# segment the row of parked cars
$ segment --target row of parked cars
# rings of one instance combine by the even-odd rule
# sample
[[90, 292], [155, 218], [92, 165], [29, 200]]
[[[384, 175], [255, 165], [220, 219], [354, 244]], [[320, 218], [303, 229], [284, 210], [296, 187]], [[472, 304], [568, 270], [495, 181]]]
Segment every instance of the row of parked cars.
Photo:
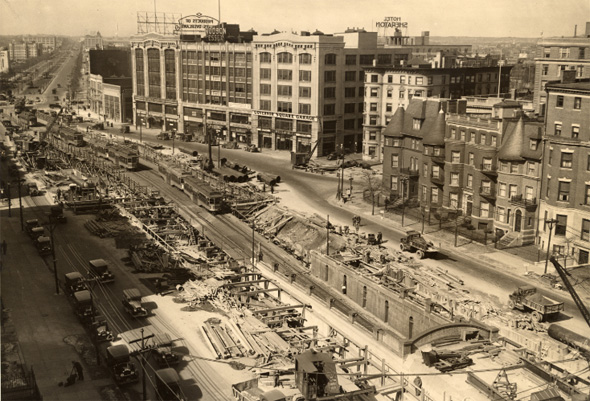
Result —
[[[102, 259], [95, 259], [88, 262], [89, 279], [85, 279], [80, 272], [73, 272], [65, 274], [64, 279], [66, 292], [71, 298], [76, 314], [84, 325], [90, 330], [92, 335], [97, 342], [112, 341], [116, 338], [109, 329], [107, 322], [94, 305], [91, 291], [87, 288], [87, 283], [97, 281], [101, 284], [107, 284], [115, 281], [115, 277], [109, 269], [107, 262]], [[178, 386], [179, 378], [175, 370], [169, 367], [178, 363], [181, 359], [179, 355], [172, 350], [173, 341], [168, 333], [158, 333], [151, 342], [158, 345], [151, 350], [157, 367], [164, 368], [156, 371], [156, 385], [163, 393]], [[138, 352], [131, 352], [127, 344], [117, 343], [106, 348], [106, 362], [115, 382], [119, 385], [133, 384], [139, 380], [139, 372], [131, 357]], [[140, 290], [136, 288], [124, 289], [122, 303], [125, 311], [135, 318], [147, 317], [149, 313], [142, 303], [142, 298]]]

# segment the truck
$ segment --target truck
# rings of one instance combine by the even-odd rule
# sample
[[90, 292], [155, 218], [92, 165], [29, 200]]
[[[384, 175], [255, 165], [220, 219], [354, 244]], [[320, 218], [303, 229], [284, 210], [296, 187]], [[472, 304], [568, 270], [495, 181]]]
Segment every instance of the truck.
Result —
[[173, 341], [168, 333], [158, 333], [154, 335], [153, 341], [156, 346], [153, 355], [157, 365], [160, 367], [167, 367], [175, 365], [179, 363], [180, 359], [178, 354], [172, 350]]
[[166, 401], [183, 401], [187, 399], [184, 395], [179, 385], [180, 379], [178, 373], [172, 368], [166, 368], [155, 371], [156, 391], [157, 400]]
[[25, 231], [30, 237], [32, 234], [32, 230], [37, 227], [41, 227], [38, 219], [30, 219], [25, 221]]
[[123, 292], [124, 297], [122, 302], [125, 309], [131, 316], [136, 317], [144, 317], [148, 316], [148, 311], [141, 305], [142, 297], [140, 291], [136, 288], [131, 288], [129, 289], [125, 289]]
[[95, 259], [89, 261], [89, 270], [92, 275], [97, 278], [102, 283], [109, 283], [114, 282], [114, 275], [110, 272], [108, 268], [108, 264], [102, 259]]
[[50, 219], [58, 223], [65, 223], [67, 222], [67, 218], [65, 216], [63, 212], [63, 207], [59, 205], [55, 205], [51, 207], [50, 212]]
[[64, 274], [64, 289], [67, 294], [72, 295], [76, 292], [86, 289], [83, 276], [78, 272], [72, 272]]
[[39, 237], [44, 235], [44, 228], [42, 227], [33, 227], [30, 232], [30, 236], [33, 241], [36, 241]]
[[51, 240], [49, 237], [41, 235], [35, 241], [35, 245], [40, 256], [50, 255], [52, 252], [52, 247]]
[[120, 344], [116, 345], [113, 345], [107, 348], [106, 353], [106, 359], [108, 368], [117, 384], [120, 385], [134, 383], [139, 381], [139, 375], [136, 366], [130, 359], [130, 355], [129, 348], [124, 344]]
[[419, 232], [414, 230], [411, 230], [406, 233], [406, 235], [400, 239], [400, 249], [403, 251], [415, 252], [418, 259], [422, 259], [427, 256], [431, 256], [437, 253], [438, 249], [434, 245], [433, 243], [425, 240]]
[[104, 316], [95, 311], [94, 315], [91, 322], [89, 322], [89, 327], [90, 327], [93, 339], [98, 343], [110, 341], [113, 341], [114, 337], [113, 333], [110, 331], [108, 323]]
[[92, 319], [94, 315], [94, 309], [92, 301], [92, 297], [90, 291], [86, 290], [81, 290], [83, 291], [78, 291], [73, 294], [73, 299], [75, 312], [79, 319], [84, 323], [91, 323]]
[[535, 322], [543, 322], [546, 318], [557, 315], [560, 312], [564, 310], [564, 303], [552, 299], [540, 294], [536, 288], [532, 286], [520, 286], [513, 293], [509, 295], [509, 299], [508, 304], [511, 309], [517, 309], [526, 312], [532, 312], [532, 317]]

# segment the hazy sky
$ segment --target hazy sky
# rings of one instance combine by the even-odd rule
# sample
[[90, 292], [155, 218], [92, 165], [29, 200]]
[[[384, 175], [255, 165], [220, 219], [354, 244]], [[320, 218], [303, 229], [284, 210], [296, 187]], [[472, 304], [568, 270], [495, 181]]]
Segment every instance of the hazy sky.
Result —
[[[590, 21], [590, 0], [220, 0], [221, 4], [221, 21], [240, 24], [242, 30], [253, 28], [261, 33], [277, 29], [281, 31], [320, 30], [326, 33], [342, 32], [348, 27], [360, 27], [374, 32], [375, 22], [383, 20], [385, 16], [399, 17], [408, 24], [408, 35], [419, 35], [421, 31], [430, 31], [432, 36], [506, 36], [529, 37], [552, 36], [573, 36], [574, 25], [578, 24], [578, 34], [583, 33], [586, 21]], [[154, 0], [0, 0], [0, 34], [39, 34], [82, 35], [100, 31], [103, 36], [114, 36], [118, 32], [119, 36], [133, 35], [137, 32], [136, 11], [154, 11]], [[218, 0], [156, 0], [157, 11], [188, 15], [198, 13], [218, 17]]]

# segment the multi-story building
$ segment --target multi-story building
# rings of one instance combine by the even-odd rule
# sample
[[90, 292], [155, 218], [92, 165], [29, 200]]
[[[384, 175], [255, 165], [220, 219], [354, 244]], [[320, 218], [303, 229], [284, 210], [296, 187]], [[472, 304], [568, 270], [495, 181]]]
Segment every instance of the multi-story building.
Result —
[[510, 67], [488, 67], [448, 68], [432, 68], [422, 60], [418, 59], [409, 60], [406, 67], [387, 66], [365, 67], [365, 93], [364, 144], [363, 155], [364, 159], [382, 160], [383, 138], [383, 131], [399, 106], [407, 107], [412, 99], [418, 98], [422, 99], [432, 97], [457, 99], [465, 95], [488, 96], [498, 94], [498, 84], [501, 92], [507, 92], [509, 88], [510, 76]]
[[214, 128], [221, 140], [249, 143], [266, 148], [324, 155], [345, 148], [351, 151], [362, 151], [362, 139], [364, 83], [364, 68], [375, 64], [397, 65], [410, 58], [412, 45], [427, 48], [428, 44], [380, 44], [376, 32], [352, 29], [331, 36], [320, 32], [280, 33], [258, 35], [254, 32], [240, 32], [237, 25], [221, 24], [226, 33], [224, 38], [212, 41], [201, 35], [180, 35], [149, 33], [132, 39], [132, 50], [136, 117], [140, 115], [139, 121], [192, 134], [198, 138], [203, 135], [205, 125]]
[[10, 62], [9, 51], [6, 49], [1, 49], [0, 52], [0, 73], [10, 72]]
[[37, 43], [40, 47], [43, 54], [53, 52], [57, 48], [58, 44], [57, 37], [55, 36], [33, 36], [29, 37], [26, 37], [25, 40], [30, 43]]
[[91, 50], [88, 52], [89, 66], [89, 73], [88, 77], [89, 81], [87, 95], [91, 110], [106, 120], [110, 120], [116, 122], [130, 122], [133, 120], [132, 107], [132, 90], [131, 61], [129, 49], [108, 49], [104, 50]]
[[466, 101], [430, 99], [422, 100], [413, 99], [406, 109], [399, 107], [384, 132], [383, 186], [392, 200], [412, 200], [426, 211], [431, 212], [446, 210], [469, 217], [473, 226], [480, 230], [491, 230], [495, 228], [500, 236], [509, 234], [508, 240], [521, 244], [534, 242], [539, 191], [541, 154], [542, 123], [525, 119], [518, 104], [514, 102], [498, 102], [489, 116], [471, 116], [466, 113]]
[[14, 42], [9, 43], [9, 54], [10, 60], [15, 61], [22, 61], [26, 60], [30, 58], [38, 57], [41, 53], [40, 49], [40, 45], [34, 42], [16, 42], [12, 41]]
[[85, 35], [83, 41], [83, 48], [86, 52], [87, 51], [91, 49], [102, 49], [104, 46], [104, 42], [100, 32], [97, 31], [97, 34], [93, 36], [94, 35]]
[[536, 114], [544, 114], [544, 106], [547, 101], [547, 93], [544, 86], [550, 81], [560, 80], [564, 71], [570, 70], [574, 70], [577, 78], [590, 78], [590, 22], [586, 22], [585, 34], [581, 36], [554, 38], [546, 38], [539, 40], [535, 60], [534, 106]]
[[[539, 235], [541, 248], [560, 255], [567, 255], [580, 265], [589, 263], [590, 245], [590, 79], [575, 80], [573, 76], [576, 72], [572, 71], [562, 76], [562, 82], [551, 82], [546, 85], [547, 100], [546, 117], [545, 154], [542, 172], [543, 184], [541, 193]], [[553, 234], [549, 250], [549, 238], [551, 230]]]

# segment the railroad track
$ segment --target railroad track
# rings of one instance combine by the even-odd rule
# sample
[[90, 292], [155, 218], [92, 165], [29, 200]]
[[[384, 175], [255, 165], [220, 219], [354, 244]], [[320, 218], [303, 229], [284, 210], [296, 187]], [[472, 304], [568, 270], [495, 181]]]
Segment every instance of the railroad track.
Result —
[[[121, 333], [133, 329], [144, 327], [149, 323], [162, 332], [168, 333], [190, 351], [188, 357], [197, 356], [189, 361], [184, 369], [188, 371], [200, 388], [205, 399], [215, 400], [220, 399], [227, 399], [232, 393], [227, 389], [223, 389], [214, 378], [210, 378], [211, 369], [207, 362], [198, 359], [199, 355], [191, 343], [182, 338], [168, 321], [159, 315], [155, 314], [146, 320], [134, 317], [130, 320], [128, 315], [121, 310], [121, 294], [115, 294], [110, 285], [97, 282], [92, 289], [93, 304], [100, 313], [108, 319], [109, 327], [116, 333]], [[65, 261], [70, 271], [76, 271], [86, 276], [86, 266], [88, 261], [72, 243], [56, 246], [56, 256]], [[47, 217], [39, 211], [39, 207], [46, 206], [36, 202], [34, 197], [27, 202], [22, 203], [27, 206], [31, 206], [40, 220]], [[149, 359], [144, 359], [144, 364], [152, 374], [160, 368], [153, 365]], [[155, 389], [155, 384], [148, 374], [151, 384]], [[118, 270], [129, 276], [125, 269]], [[49, 266], [47, 259], [44, 259], [51, 271], [53, 266]], [[124, 388], [120, 388], [124, 393], [130, 395]]]

